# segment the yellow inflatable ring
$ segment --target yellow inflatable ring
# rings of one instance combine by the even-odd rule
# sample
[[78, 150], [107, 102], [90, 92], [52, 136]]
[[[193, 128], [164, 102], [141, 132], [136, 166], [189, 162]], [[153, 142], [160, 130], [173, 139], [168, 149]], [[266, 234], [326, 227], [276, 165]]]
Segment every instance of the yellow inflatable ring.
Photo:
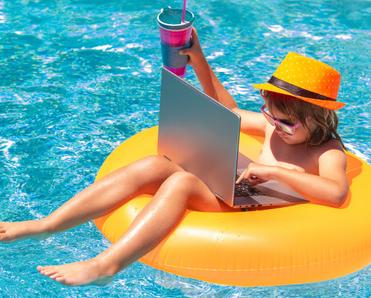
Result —
[[[140, 261], [152, 267], [179, 275], [225, 285], [246, 286], [265, 286], [295, 284], [314, 282], [335, 278], [354, 272], [371, 263], [371, 223], [370, 219], [371, 201], [371, 167], [365, 162], [348, 152], [347, 176], [351, 185], [350, 194], [341, 208], [335, 208], [312, 204], [302, 204], [286, 207], [243, 212], [209, 213], [205, 212], [189, 211], [176, 230], [145, 256]], [[96, 181], [114, 170], [146, 156], [157, 154], [157, 144], [158, 126], [145, 130], [125, 141], [110, 154], [97, 174]], [[112, 242], [116, 242], [126, 230], [135, 217], [151, 198], [147, 196], [140, 196], [103, 217], [96, 219], [95, 224], [105, 237]], [[254, 160], [258, 156], [263, 139], [241, 134], [240, 151]]]

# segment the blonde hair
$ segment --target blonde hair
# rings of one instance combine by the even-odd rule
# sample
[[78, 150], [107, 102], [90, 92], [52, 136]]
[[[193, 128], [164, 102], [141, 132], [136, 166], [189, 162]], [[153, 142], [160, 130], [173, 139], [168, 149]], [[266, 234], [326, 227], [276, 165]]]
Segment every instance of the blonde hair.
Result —
[[[316, 146], [324, 143], [332, 139], [337, 139], [345, 150], [345, 146], [341, 138], [337, 132], [338, 118], [335, 111], [324, 108], [298, 99], [292, 96], [282, 94], [270, 91], [262, 90], [261, 95], [267, 100], [269, 110], [273, 107], [289, 117], [290, 121], [296, 122], [298, 119], [306, 129], [307, 128], [309, 132], [309, 136], [307, 140], [307, 145], [312, 146]], [[308, 119], [316, 125], [310, 126], [309, 127]]]

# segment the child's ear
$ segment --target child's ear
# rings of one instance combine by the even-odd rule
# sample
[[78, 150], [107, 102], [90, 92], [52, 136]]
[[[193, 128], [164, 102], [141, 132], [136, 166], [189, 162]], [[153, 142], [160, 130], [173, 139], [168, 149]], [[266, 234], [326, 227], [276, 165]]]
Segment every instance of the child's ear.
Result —
[[307, 116], [305, 122], [306, 122], [306, 126], [310, 128], [311, 130], [314, 129], [315, 124], [313, 120], [313, 117], [311, 116]]
[[312, 123], [313, 121], [313, 117], [311, 116], [307, 116], [306, 119], [307, 123]]

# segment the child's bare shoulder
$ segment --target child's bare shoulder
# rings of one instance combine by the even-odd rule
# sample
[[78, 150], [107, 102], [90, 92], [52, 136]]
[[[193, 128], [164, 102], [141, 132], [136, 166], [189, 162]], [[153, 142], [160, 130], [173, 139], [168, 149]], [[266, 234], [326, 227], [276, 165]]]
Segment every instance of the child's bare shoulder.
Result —
[[340, 141], [336, 139], [332, 139], [318, 146], [313, 147], [315, 148], [314, 153], [318, 161], [325, 160], [329, 160], [336, 161], [341, 163], [345, 162], [346, 158], [346, 155]]
[[317, 146], [314, 146], [315, 150], [320, 154], [321, 154], [328, 151], [333, 150], [339, 151], [345, 154], [341, 143], [339, 140], [335, 139], [331, 139]]

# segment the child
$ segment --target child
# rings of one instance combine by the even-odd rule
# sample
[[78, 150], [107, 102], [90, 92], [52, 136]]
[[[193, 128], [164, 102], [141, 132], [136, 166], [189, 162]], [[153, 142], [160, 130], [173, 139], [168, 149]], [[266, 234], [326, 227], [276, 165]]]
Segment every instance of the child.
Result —
[[[290, 52], [268, 83], [254, 86], [260, 89], [265, 103], [261, 109], [262, 114], [241, 110], [213, 73], [202, 52], [196, 31], [193, 29], [193, 47], [182, 52], [190, 57], [189, 62], [195, 70], [205, 92], [241, 116], [241, 128], [243, 132], [265, 135], [265, 141], [259, 159], [245, 170], [237, 183], [243, 178], [255, 184], [271, 179], [282, 181], [306, 197], [313, 203], [335, 206], [340, 206], [346, 196], [348, 189], [345, 173], [346, 159], [340, 138], [336, 132], [337, 118], [332, 110], [340, 108], [343, 104], [335, 101], [340, 81], [339, 75], [335, 70], [323, 63]], [[141, 194], [151, 194], [154, 198], [138, 215], [129, 228], [119, 241], [93, 259], [69, 264], [54, 266], [37, 266], [39, 272], [61, 283], [68, 285], [81, 285], [95, 282], [104, 283], [113, 275], [138, 259], [152, 249], [174, 229], [184, 216], [186, 209], [212, 212], [239, 211], [218, 200], [201, 180], [174, 163], [160, 156], [149, 156], [117, 170], [91, 185], [46, 217], [38, 220], [18, 222], [0, 222], [0, 241], [4, 242], [42, 234], [46, 235], [73, 227], [86, 221], [103, 215]]]

